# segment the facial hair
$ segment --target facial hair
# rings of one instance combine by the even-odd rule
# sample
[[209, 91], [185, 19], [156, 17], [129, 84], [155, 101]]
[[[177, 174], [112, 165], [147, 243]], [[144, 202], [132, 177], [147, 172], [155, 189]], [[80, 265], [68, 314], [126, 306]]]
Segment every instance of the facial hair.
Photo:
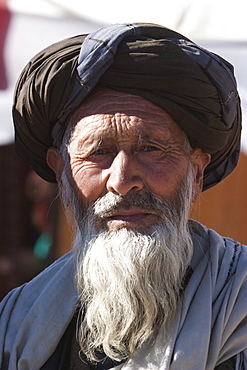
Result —
[[[89, 361], [99, 361], [99, 354], [102, 353], [114, 360], [121, 361], [132, 357], [138, 348], [163, 326], [168, 339], [181, 294], [184, 277], [192, 256], [193, 248], [190, 233], [188, 229], [188, 216], [192, 192], [193, 174], [191, 169], [181, 182], [170, 200], [164, 200], [146, 189], [124, 197], [108, 193], [101, 197], [90, 207], [84, 209], [73, 188], [69, 184], [68, 180], [63, 176], [63, 181], [66, 185], [66, 197], [70, 202], [78, 227], [74, 247], [77, 263], [76, 272], [76, 282], [80, 301], [81, 313], [78, 325], [78, 337], [81, 349]], [[135, 206], [147, 212], [153, 211], [157, 216], [157, 223], [146, 229], [129, 229], [123, 228], [108, 232], [105, 219], [111, 214], [119, 209], [128, 209]]]

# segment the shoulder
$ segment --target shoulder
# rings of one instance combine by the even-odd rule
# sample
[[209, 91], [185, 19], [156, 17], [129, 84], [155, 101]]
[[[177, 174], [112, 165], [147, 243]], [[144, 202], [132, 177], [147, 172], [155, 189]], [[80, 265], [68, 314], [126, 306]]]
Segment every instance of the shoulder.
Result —
[[196, 221], [190, 220], [190, 228], [192, 236], [194, 247], [194, 263], [198, 262], [202, 259], [208, 259], [207, 261], [217, 269], [228, 268], [228, 275], [234, 274], [239, 267], [246, 266], [247, 260], [247, 246], [240, 243], [230, 238], [222, 236], [214, 230], [206, 228], [206, 227]]
[[[77, 294], [74, 285], [74, 275], [73, 260], [70, 252], [55, 262], [40, 274], [28, 283], [11, 291], [2, 302], [0, 306], [0, 311], [1, 315], [0, 326], [2, 348], [0, 348], [0, 352], [3, 351], [2, 356], [15, 356], [15, 349], [19, 351], [23, 348], [23, 354], [25, 347], [29, 353], [35, 352], [34, 346], [43, 338], [49, 341], [49, 336], [56, 335], [59, 337], [64, 330], [73, 315], [74, 310], [77, 300]], [[15, 361], [13, 357], [12, 361]]]
[[14, 289], [8, 293], [6, 297], [2, 301], [0, 306], [2, 310], [10, 303], [16, 304], [16, 301], [20, 299], [24, 300], [26, 304], [32, 305], [34, 301], [38, 299], [41, 294], [53, 283], [58, 279], [60, 279], [59, 275], [63, 269], [64, 274], [72, 273], [71, 269], [70, 267], [68, 271], [68, 266], [71, 265], [71, 254], [69, 253], [57, 260], [48, 267], [29, 282], [24, 284], [21, 286]]
[[[45, 301], [47, 294], [57, 296], [62, 288], [62, 286], [70, 284], [73, 288], [73, 262], [70, 252], [56, 261], [29, 282], [12, 290], [3, 300], [0, 305], [0, 313], [8, 312], [9, 316], [18, 310], [18, 316], [25, 316], [29, 311], [33, 305], [40, 301]], [[52, 296], [50, 296], [51, 302], [52, 300]]]
[[[210, 330], [209, 353], [208, 361], [215, 362], [214, 355], [217, 354], [217, 362], [220, 363], [238, 354], [238, 360], [243, 358], [247, 347], [247, 340], [246, 333], [247, 323], [246, 308], [247, 286], [247, 247], [236, 241], [230, 238], [224, 237], [213, 230], [208, 229], [197, 222], [192, 221], [190, 224], [194, 248], [194, 252], [192, 263], [193, 274], [189, 282], [187, 294], [196, 304], [196, 310], [200, 307], [201, 314], [205, 321], [207, 316], [209, 319], [208, 323]], [[203, 324], [200, 320], [200, 328]], [[192, 315], [196, 316], [194, 310]], [[243, 369], [240, 366], [235, 368]]]
[[206, 274], [210, 280], [213, 294], [213, 300], [221, 295], [233, 293], [234, 291], [237, 299], [238, 292], [243, 291], [247, 295], [247, 247], [236, 241], [230, 238], [224, 237], [213, 230], [208, 229], [195, 221], [191, 221], [190, 224], [194, 248], [194, 253], [191, 266], [194, 271], [199, 271], [199, 274]]

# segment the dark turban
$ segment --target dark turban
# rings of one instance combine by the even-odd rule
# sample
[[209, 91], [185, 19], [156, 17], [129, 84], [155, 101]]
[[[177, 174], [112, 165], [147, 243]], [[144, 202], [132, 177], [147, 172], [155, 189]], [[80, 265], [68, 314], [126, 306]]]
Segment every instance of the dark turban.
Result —
[[187, 135], [192, 146], [201, 148], [205, 153], [210, 153], [212, 159], [205, 171], [203, 190], [210, 188], [227, 176], [237, 165], [240, 148], [241, 116], [240, 103], [232, 66], [222, 58], [200, 47], [180, 34], [161, 26], [150, 24], [116, 25], [105, 27], [92, 34], [72, 37], [52, 45], [35, 56], [23, 70], [16, 87], [13, 110], [13, 115], [16, 132], [16, 148], [18, 155], [31, 165], [34, 170], [47, 181], [55, 182], [55, 175], [46, 162], [46, 154], [49, 147], [59, 145], [69, 119], [71, 115], [93, 88], [97, 85], [142, 96], [166, 110]]

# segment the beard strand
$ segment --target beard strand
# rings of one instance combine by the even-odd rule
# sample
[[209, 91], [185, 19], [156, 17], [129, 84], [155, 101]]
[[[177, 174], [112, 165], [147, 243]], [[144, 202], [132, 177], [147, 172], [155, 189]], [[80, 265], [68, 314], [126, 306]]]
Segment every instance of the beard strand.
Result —
[[[78, 325], [78, 338], [81, 349], [90, 361], [99, 361], [99, 354], [103, 353], [114, 360], [121, 361], [132, 357], [137, 349], [157, 332], [163, 324], [168, 339], [172, 326], [172, 322], [176, 312], [181, 293], [184, 276], [191, 260], [193, 249], [190, 233], [188, 229], [188, 216], [192, 190], [193, 175], [191, 170], [179, 187], [172, 200], [166, 201], [146, 190], [128, 197], [123, 197], [108, 193], [99, 199], [88, 210], [83, 209], [72, 187], [69, 197], [78, 228], [74, 244], [74, 249], [77, 262], [77, 269], [76, 281], [79, 297], [81, 313]], [[110, 232], [105, 229], [104, 221], [106, 216], [119, 208], [127, 209], [135, 206], [150, 211], [154, 210], [159, 216], [158, 223], [146, 230], [128, 230], [124, 228]]]

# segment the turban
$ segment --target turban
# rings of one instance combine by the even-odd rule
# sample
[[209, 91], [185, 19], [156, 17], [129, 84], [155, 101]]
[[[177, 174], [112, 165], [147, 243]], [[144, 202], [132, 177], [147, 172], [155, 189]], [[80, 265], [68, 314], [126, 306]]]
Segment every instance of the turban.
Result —
[[15, 128], [16, 148], [17, 154], [28, 163], [41, 177], [50, 182], [56, 182], [55, 175], [46, 163], [46, 154], [49, 147], [54, 146], [58, 147], [71, 115], [95, 86], [104, 86], [115, 90], [132, 93], [147, 99], [166, 110], [187, 135], [192, 147], [199, 147], [205, 152], [211, 154], [211, 161], [204, 171], [203, 191], [214, 186], [231, 173], [237, 164], [240, 148], [241, 118], [240, 100], [238, 94], [232, 65], [219, 56], [204, 49], [179, 33], [158, 25], [137, 23], [137, 24], [120, 24], [104, 27], [89, 35], [80, 35], [63, 40], [48, 47], [32, 58], [23, 71], [16, 85], [13, 107], [13, 116]]

